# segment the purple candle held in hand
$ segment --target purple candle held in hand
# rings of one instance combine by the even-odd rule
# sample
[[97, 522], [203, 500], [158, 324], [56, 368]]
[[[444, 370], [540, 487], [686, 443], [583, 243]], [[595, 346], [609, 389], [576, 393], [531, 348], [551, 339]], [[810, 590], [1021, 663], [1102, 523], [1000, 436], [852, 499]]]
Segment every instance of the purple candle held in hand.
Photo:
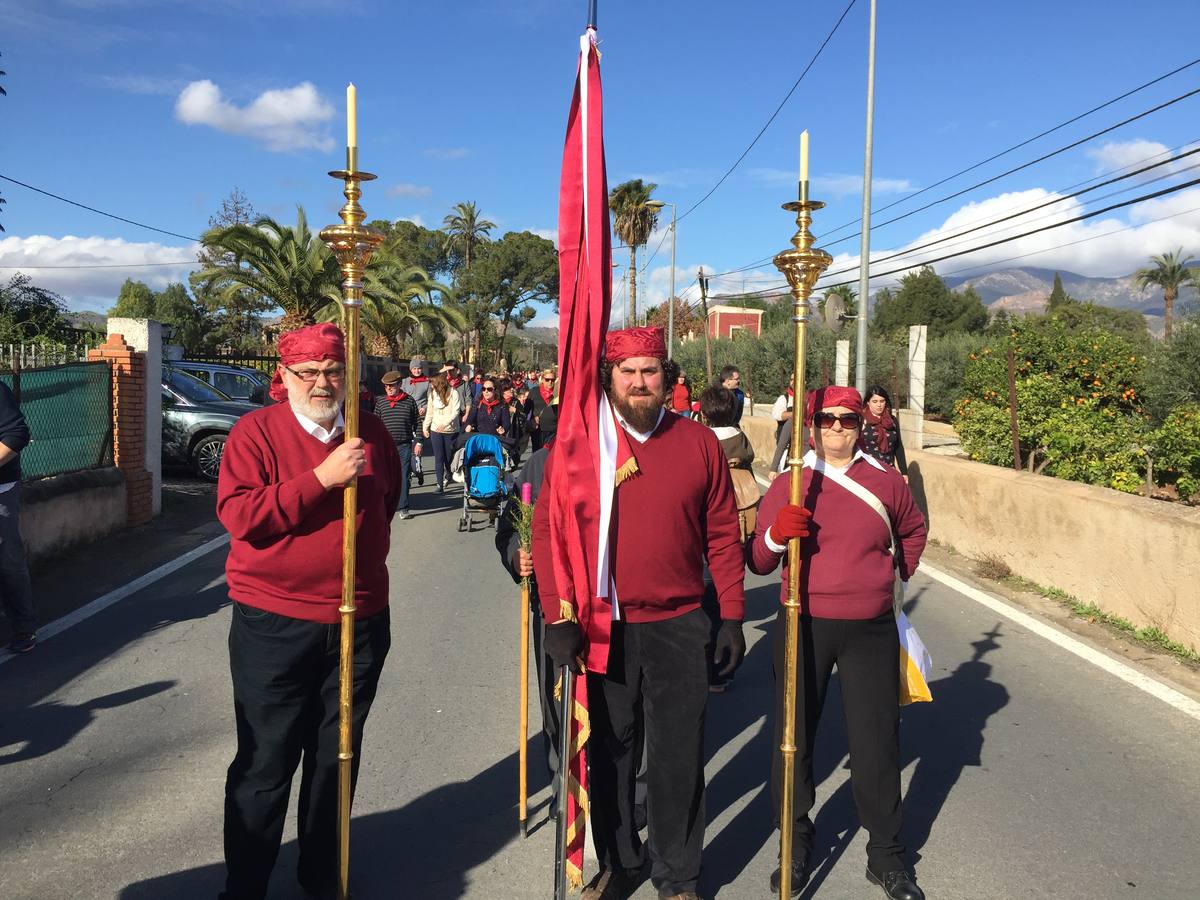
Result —
[[521, 485], [521, 499], [522, 503], [527, 505], [532, 503], [532, 484], [527, 482]]

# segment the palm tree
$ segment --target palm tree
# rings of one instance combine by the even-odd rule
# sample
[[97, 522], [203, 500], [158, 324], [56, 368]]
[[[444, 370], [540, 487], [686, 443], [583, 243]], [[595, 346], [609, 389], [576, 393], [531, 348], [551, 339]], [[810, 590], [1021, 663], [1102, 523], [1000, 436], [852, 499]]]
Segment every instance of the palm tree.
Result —
[[632, 179], [613, 188], [609, 197], [609, 206], [613, 216], [613, 225], [618, 236], [630, 249], [629, 278], [629, 325], [637, 325], [636, 284], [636, 264], [637, 248], [646, 244], [656, 224], [661, 205], [656, 205], [651, 200], [651, 195], [658, 185], [651, 183], [645, 183], [640, 179]]
[[1169, 341], [1172, 335], [1173, 307], [1181, 286], [1193, 284], [1200, 288], [1200, 283], [1197, 279], [1195, 270], [1187, 268], [1192, 257], [1183, 257], [1183, 251], [1180, 247], [1176, 252], [1151, 257], [1152, 267], [1139, 269], [1134, 274], [1134, 284], [1138, 289], [1143, 291], [1152, 286], [1161, 288], [1164, 293], [1164, 338]]
[[298, 207], [296, 226], [283, 226], [271, 217], [261, 216], [252, 225], [238, 224], [210, 229], [201, 237], [204, 247], [221, 253], [230, 253], [244, 263], [238, 268], [207, 266], [196, 275], [199, 289], [234, 294], [243, 289], [271, 302], [285, 312], [280, 330], [287, 331], [315, 322], [328, 306], [337, 304], [341, 298], [341, 273], [335, 258], [324, 243], [309, 230], [303, 207]]
[[446, 234], [445, 244], [447, 251], [461, 255], [464, 261], [464, 269], [470, 269], [473, 248], [478, 244], [489, 240], [489, 232], [497, 226], [489, 220], [479, 218], [478, 206], [473, 202], [460, 202], [454, 206], [452, 212], [444, 217], [443, 228]]
[[[465, 328], [465, 321], [456, 309], [433, 302], [433, 292], [440, 293], [444, 298], [454, 296], [449, 288], [434, 280], [421, 268], [414, 266], [402, 266], [384, 257], [378, 265], [369, 266], [366, 273], [362, 314], [364, 326], [375, 334], [371, 349], [376, 355], [386, 355], [399, 360], [405, 341], [414, 336], [426, 337], [440, 333], [446, 327]], [[337, 311], [333, 309], [328, 318], [336, 318]]]

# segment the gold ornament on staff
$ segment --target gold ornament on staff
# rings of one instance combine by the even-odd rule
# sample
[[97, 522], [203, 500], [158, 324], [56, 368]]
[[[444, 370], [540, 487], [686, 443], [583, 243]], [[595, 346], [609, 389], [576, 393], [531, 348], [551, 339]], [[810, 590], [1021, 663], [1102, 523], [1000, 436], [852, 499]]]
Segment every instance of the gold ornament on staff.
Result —
[[[346, 169], [328, 172], [331, 177], [344, 181], [346, 202], [339, 213], [342, 223], [321, 229], [320, 237], [329, 247], [339, 262], [343, 278], [342, 284], [343, 328], [346, 344], [346, 394], [344, 410], [346, 440], [357, 438], [359, 433], [359, 405], [358, 400], [360, 335], [359, 331], [360, 309], [363, 298], [363, 277], [368, 261], [385, 236], [363, 226], [365, 212], [358, 202], [361, 195], [360, 182], [376, 179], [376, 175], [358, 171], [358, 154], [356, 128], [356, 90], [351, 84], [347, 90], [347, 138]], [[340, 608], [339, 743], [338, 825], [337, 830], [339, 868], [337, 900], [347, 900], [349, 893], [349, 840], [353, 751], [352, 732], [352, 705], [355, 602], [357, 486], [356, 477], [344, 487], [342, 591]]]
[[[806, 398], [805, 376], [808, 320], [811, 309], [809, 299], [816, 281], [833, 260], [830, 254], [813, 246], [815, 240], [809, 229], [813, 211], [824, 207], [825, 203], [810, 200], [808, 189], [808, 134], [806, 130], [801, 136], [801, 170], [798, 201], [783, 204], [783, 209], [796, 213], [797, 233], [791, 238], [792, 248], [778, 253], [772, 262], [788, 280], [792, 296], [794, 332], [794, 395], [789, 473], [789, 503], [802, 506], [803, 408]], [[780, 900], [790, 900], [792, 873], [793, 799], [798, 661], [798, 631], [800, 606], [801, 538], [794, 538], [788, 541], [788, 598], [783, 604], [785, 612], [784, 695], [780, 752], [782, 760], [780, 830]]]

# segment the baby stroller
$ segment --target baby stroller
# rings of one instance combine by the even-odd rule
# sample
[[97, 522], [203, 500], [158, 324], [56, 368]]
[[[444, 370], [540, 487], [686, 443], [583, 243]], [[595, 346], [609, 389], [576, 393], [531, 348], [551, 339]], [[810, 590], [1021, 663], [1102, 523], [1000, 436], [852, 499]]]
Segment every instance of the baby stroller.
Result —
[[462, 512], [457, 530], [470, 532], [474, 525], [473, 511], [486, 511], [489, 526], [494, 527], [508, 489], [503, 477], [508, 461], [500, 440], [492, 435], [476, 434], [467, 439], [462, 458], [462, 471], [464, 483]]

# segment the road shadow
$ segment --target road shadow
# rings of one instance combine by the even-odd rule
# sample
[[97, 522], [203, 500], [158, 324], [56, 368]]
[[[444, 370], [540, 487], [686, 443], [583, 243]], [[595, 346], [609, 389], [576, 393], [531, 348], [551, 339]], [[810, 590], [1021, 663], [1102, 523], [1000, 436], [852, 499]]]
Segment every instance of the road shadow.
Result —
[[21, 749], [7, 753], [0, 753], [0, 766], [34, 759], [51, 753], [65, 746], [88, 727], [100, 710], [110, 709], [136, 702], [163, 692], [176, 685], [177, 681], [158, 681], [95, 698], [83, 704], [70, 704], [52, 700], [6, 714], [0, 728], [0, 748], [22, 743]]
[[[435, 900], [456, 900], [466, 892], [471, 871], [496, 856], [517, 834], [515, 786], [517, 782], [517, 753], [511, 754], [470, 779], [437, 787], [398, 809], [355, 817], [352, 824], [351, 889], [356, 900], [390, 900], [398, 896]], [[117, 895], [120, 900], [161, 900], [165, 897], [191, 898], [214, 897], [223, 888], [224, 866], [211, 864], [130, 884]], [[297, 861], [296, 841], [290, 841], [282, 847], [268, 894], [270, 900], [290, 900], [302, 896], [294, 877]]]
[[[1007, 689], [989, 678], [993, 667], [982, 658], [999, 647], [1000, 623], [972, 644], [975, 653], [945, 677], [929, 684], [934, 702], [911, 704], [902, 710], [901, 743], [901, 770], [916, 762], [903, 803], [904, 823], [902, 837], [913, 864], [919, 861], [937, 818], [966, 766], [980, 766], [987, 720], [1010, 702]], [[814, 821], [817, 833], [812, 857], [813, 879], [801, 897], [812, 898], [855, 837], [859, 827], [851, 786], [847, 779], [821, 807]], [[844, 729], [839, 737], [841, 752], [846, 753]], [[818, 734], [818, 750], [823, 739]], [[822, 729], [828, 717], [822, 717]]]
[[925, 517], [927, 528], [932, 526], [929, 511], [928, 499], [920, 463], [915, 461], [910, 461], [908, 465], [908, 485], [916, 504]]

